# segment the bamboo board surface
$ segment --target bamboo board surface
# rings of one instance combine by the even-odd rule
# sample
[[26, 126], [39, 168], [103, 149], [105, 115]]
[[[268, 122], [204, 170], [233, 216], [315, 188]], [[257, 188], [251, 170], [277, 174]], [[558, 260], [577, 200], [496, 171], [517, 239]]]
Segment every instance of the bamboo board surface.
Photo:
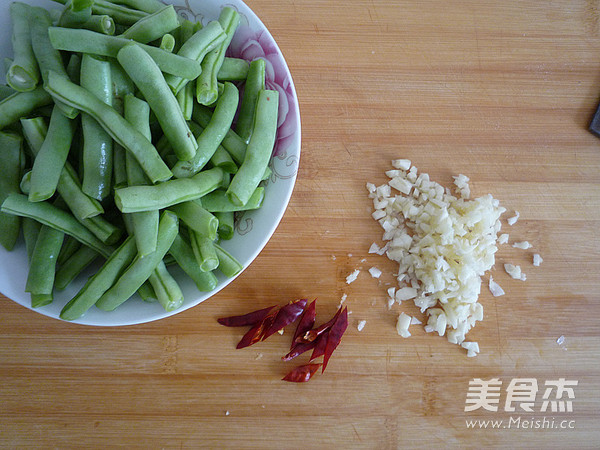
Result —
[[[269, 243], [247, 270], [227, 288], [199, 306], [162, 321], [128, 327], [98, 328], [62, 323], [32, 312], [4, 298], [0, 299], [0, 445], [7, 448], [57, 447], [200, 448], [355, 448], [454, 447], [597, 448], [600, 438], [600, 281], [600, 140], [586, 130], [600, 98], [600, 4], [596, 1], [544, 2], [436, 1], [297, 1], [254, 0], [247, 2], [273, 34], [285, 56], [296, 85], [302, 117], [302, 153], [296, 186], [286, 213]], [[399, 311], [422, 317], [411, 302], [387, 310], [386, 299], [396, 266], [383, 257], [367, 253], [371, 242], [381, 242], [381, 229], [372, 218], [365, 182], [384, 183], [391, 159], [406, 158], [446, 187], [459, 172], [469, 176], [474, 197], [491, 193], [509, 212], [520, 211], [521, 218], [512, 228], [502, 221], [512, 240], [529, 240], [535, 247], [527, 251], [501, 246], [492, 273], [508, 294], [494, 299], [484, 286], [480, 298], [486, 316], [467, 337], [480, 343], [481, 355], [471, 359], [458, 347], [413, 325], [410, 339], [398, 337], [394, 325]], [[221, 327], [214, 319], [300, 298], [318, 298], [318, 319], [332, 316], [343, 294], [350, 311], [350, 326], [327, 369], [305, 385], [279, 381], [296, 363], [282, 363], [293, 329], [246, 350], [234, 350], [242, 330]], [[503, 382], [497, 411], [464, 411], [470, 381], [478, 378]], [[541, 412], [546, 380], [577, 380], [571, 412]], [[521, 377], [539, 383], [532, 412], [506, 410], [508, 383]], [[526, 282], [512, 280], [501, 270], [504, 262], [520, 264], [528, 277]], [[471, 419], [504, 421], [498, 429], [466, 426]], [[356, 268], [363, 268], [356, 282], [346, 285], [345, 277]], [[366, 270], [374, 265], [385, 271], [378, 282]], [[539, 268], [530, 265], [534, 250], [545, 259]], [[357, 332], [358, 320], [367, 320], [363, 331]], [[532, 429], [521, 426], [530, 419]]]

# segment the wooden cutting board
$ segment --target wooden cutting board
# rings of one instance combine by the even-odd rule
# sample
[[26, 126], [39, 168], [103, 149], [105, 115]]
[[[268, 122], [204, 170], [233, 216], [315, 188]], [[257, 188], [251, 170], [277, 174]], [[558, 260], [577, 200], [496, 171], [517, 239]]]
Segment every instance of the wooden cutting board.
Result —
[[[96, 328], [62, 323], [23, 308], [4, 298], [0, 299], [0, 445], [7, 448], [57, 447], [198, 448], [479, 448], [486, 447], [565, 448], [598, 447], [600, 440], [600, 293], [600, 140], [586, 130], [600, 98], [600, 3], [596, 1], [544, 2], [438, 1], [293, 1], [253, 0], [248, 2], [274, 35], [290, 66], [300, 100], [303, 142], [298, 181], [287, 212], [272, 239], [253, 264], [231, 285], [202, 305], [160, 322], [120, 328]], [[384, 183], [391, 159], [406, 158], [446, 187], [459, 172], [469, 176], [474, 196], [491, 193], [511, 213], [519, 210], [521, 217], [515, 226], [502, 225], [512, 240], [528, 240], [534, 247], [527, 251], [501, 246], [492, 274], [507, 294], [494, 299], [485, 287], [480, 295], [486, 317], [468, 336], [482, 347], [480, 356], [468, 359], [463, 350], [413, 324], [408, 340], [397, 336], [395, 322], [399, 311], [422, 317], [410, 302], [387, 310], [386, 297], [396, 266], [383, 257], [367, 253], [371, 242], [380, 242], [382, 231], [372, 218], [364, 183]], [[249, 349], [234, 350], [242, 331], [219, 326], [215, 319], [302, 297], [318, 298], [318, 321], [331, 317], [345, 293], [350, 314], [350, 327], [324, 373], [301, 385], [279, 381], [295, 364], [279, 360], [289, 347], [291, 329]], [[470, 381], [499, 382], [497, 411], [481, 408], [465, 412]], [[504, 262], [520, 264], [528, 277], [525, 282], [510, 279], [501, 269]], [[511, 402], [509, 394], [534, 393], [533, 401]], [[356, 268], [363, 269], [354, 284], [346, 284], [345, 277]], [[538, 251], [545, 261], [539, 268], [531, 265], [531, 254]], [[377, 281], [366, 270], [374, 265], [385, 272]], [[550, 384], [564, 379], [561, 397]], [[357, 331], [358, 320], [367, 320], [363, 331]]]

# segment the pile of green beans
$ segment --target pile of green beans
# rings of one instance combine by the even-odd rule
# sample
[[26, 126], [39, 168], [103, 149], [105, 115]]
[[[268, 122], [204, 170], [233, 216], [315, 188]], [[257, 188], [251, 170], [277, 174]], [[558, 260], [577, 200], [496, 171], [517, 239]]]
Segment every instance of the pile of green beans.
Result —
[[261, 207], [266, 192], [261, 183], [271, 172], [269, 165], [277, 132], [278, 92], [265, 88], [265, 63], [261, 59], [251, 62], [224, 56], [240, 22], [239, 12], [224, 6], [219, 17], [202, 25], [180, 17], [172, 6], [153, 0], [55, 0], [62, 5], [53, 12], [18, 1], [11, 4], [13, 58], [7, 63], [6, 85], [0, 85], [0, 163], [4, 173], [0, 180], [0, 244], [11, 252], [22, 234], [30, 265], [25, 290], [30, 293], [32, 308], [53, 303], [55, 292], [64, 289], [96, 261], [98, 268], [74, 297], [64, 305], [60, 317], [65, 320], [76, 320], [93, 307], [110, 312], [137, 293], [146, 302], [157, 302], [167, 311], [174, 311], [184, 303], [181, 287], [171, 273], [176, 265], [193, 281], [199, 291], [211, 292], [218, 283], [217, 272], [232, 278], [244, 267], [220, 245], [234, 236], [236, 215]]

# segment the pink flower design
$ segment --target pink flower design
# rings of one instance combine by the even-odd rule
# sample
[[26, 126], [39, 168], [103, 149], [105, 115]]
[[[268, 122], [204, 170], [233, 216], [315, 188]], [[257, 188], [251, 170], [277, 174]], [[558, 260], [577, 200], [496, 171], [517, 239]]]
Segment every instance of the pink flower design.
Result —
[[240, 25], [228, 49], [227, 56], [245, 59], [250, 62], [260, 58], [264, 59], [266, 64], [266, 88], [279, 91], [278, 130], [273, 155], [276, 156], [284, 152], [289, 146], [293, 140], [295, 132], [296, 114], [294, 95], [291, 83], [287, 73], [284, 60], [277, 51], [276, 45], [270, 36], [262, 31], [254, 31], [249, 26]]

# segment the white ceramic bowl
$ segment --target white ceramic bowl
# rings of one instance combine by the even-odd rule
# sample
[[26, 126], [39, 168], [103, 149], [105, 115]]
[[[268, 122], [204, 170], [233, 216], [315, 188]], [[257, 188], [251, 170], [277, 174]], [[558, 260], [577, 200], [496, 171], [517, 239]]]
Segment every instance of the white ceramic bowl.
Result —
[[[240, 13], [241, 22], [227, 55], [251, 60], [262, 56], [267, 62], [267, 86], [280, 92], [280, 119], [277, 142], [271, 164], [272, 176], [266, 182], [266, 197], [261, 209], [247, 213], [237, 222], [235, 238], [223, 242], [223, 247], [232, 253], [246, 268], [255, 259], [271, 237], [282, 217], [289, 201], [294, 186], [299, 163], [301, 130], [298, 103], [291, 75], [283, 56], [272, 36], [257, 16], [241, 0], [230, 0], [225, 3], [218, 0], [175, 0], [171, 2], [179, 13], [190, 20], [206, 22], [217, 19], [223, 6], [233, 7]], [[215, 290], [207, 293], [198, 292], [192, 281], [177, 267], [171, 271], [179, 282], [185, 296], [185, 301], [182, 307], [172, 312], [165, 312], [158, 303], [147, 303], [135, 296], [112, 312], [105, 312], [93, 307], [81, 318], [73, 323], [101, 326], [122, 326], [153, 321], [176, 314], [199, 304], [227, 286], [234, 279], [227, 279], [218, 272], [219, 282]], [[24, 245], [21, 239], [15, 249], [9, 253], [0, 245], [0, 290], [5, 296], [30, 309], [30, 295], [24, 292], [28, 268]], [[66, 303], [85, 283], [89, 272], [79, 277], [69, 288], [62, 292], [55, 292], [53, 304], [33, 310], [50, 317], [58, 318], [61, 310]], [[11, 28], [9, 10], [10, 1], [2, 1], [0, 5], [0, 54], [2, 58], [13, 56], [10, 41]], [[47, 0], [22, 0], [28, 3], [50, 9], [60, 7], [57, 3]], [[4, 74], [0, 74], [0, 83], [5, 84]]]

